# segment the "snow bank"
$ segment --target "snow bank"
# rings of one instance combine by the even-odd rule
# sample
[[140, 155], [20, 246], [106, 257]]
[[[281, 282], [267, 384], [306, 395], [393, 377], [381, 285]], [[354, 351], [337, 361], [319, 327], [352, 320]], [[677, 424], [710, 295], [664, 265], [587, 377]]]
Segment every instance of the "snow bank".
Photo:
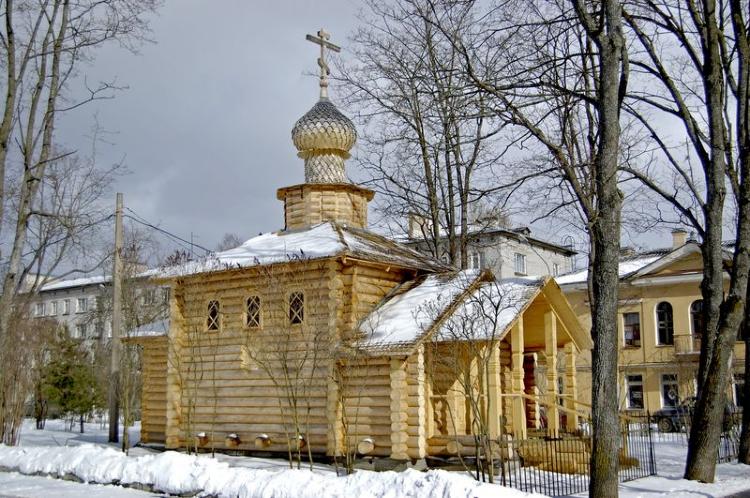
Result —
[[237, 497], [241, 498], [260, 497], [288, 498], [297, 497], [347, 497], [355, 496], [368, 498], [413, 497], [518, 498], [532, 496], [525, 493], [496, 485], [479, 483], [464, 475], [436, 470], [424, 473], [413, 470], [401, 472], [382, 472], [360, 471], [351, 476], [339, 477], [329, 472], [301, 470], [268, 470], [232, 467], [227, 463], [204, 456], [193, 456], [172, 452], [134, 457], [128, 457], [114, 449], [89, 444], [72, 447], [9, 447], [0, 445], [0, 467], [27, 474], [72, 475], [88, 483], [136, 484], [147, 485], [156, 491], [177, 494], [200, 492], [221, 497]]

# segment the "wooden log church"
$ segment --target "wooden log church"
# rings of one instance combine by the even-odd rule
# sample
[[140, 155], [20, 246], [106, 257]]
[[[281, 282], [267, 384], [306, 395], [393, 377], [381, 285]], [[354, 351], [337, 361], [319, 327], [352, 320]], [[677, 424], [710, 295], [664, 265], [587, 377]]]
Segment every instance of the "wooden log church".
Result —
[[355, 127], [328, 98], [325, 48], [335, 48], [322, 30], [312, 40], [321, 45], [320, 100], [293, 126], [292, 139], [304, 164], [305, 183], [278, 189], [277, 195], [284, 205], [284, 229], [250, 239], [240, 246], [205, 259], [159, 270], [154, 278], [171, 289], [168, 333], [130, 338], [143, 346], [142, 441], [171, 448], [190, 447], [287, 453], [292, 447], [328, 457], [348, 452], [406, 461], [461, 452], [462, 442], [481, 430], [495, 440], [506, 433], [523, 439], [531, 429], [555, 431], [577, 428], [579, 413], [576, 402], [576, 356], [591, 343], [557, 284], [551, 278], [520, 278], [497, 280], [489, 272], [461, 271], [367, 230], [368, 203], [375, 193], [347, 181], [344, 165], [357, 136]]

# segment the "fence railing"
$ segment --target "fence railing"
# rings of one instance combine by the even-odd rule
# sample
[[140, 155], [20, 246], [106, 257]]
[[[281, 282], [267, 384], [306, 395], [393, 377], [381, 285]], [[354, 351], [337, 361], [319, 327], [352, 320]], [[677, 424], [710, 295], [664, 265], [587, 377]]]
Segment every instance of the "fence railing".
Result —
[[[591, 442], [591, 435], [581, 434], [562, 434], [556, 437], [540, 437], [521, 440], [509, 439], [509, 449], [500, 461], [496, 477], [497, 483], [527, 492], [535, 492], [553, 496], [562, 496], [584, 492], [589, 488]], [[647, 423], [630, 422], [623, 425], [620, 436], [621, 442], [618, 456], [620, 465], [619, 480], [623, 482], [656, 474], [651, 424]]]

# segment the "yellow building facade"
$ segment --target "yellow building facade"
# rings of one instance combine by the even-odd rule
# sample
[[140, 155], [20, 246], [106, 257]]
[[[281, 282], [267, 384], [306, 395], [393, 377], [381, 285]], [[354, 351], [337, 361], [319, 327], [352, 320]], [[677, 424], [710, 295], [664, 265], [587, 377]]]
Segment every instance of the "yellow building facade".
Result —
[[[619, 366], [619, 402], [622, 410], [645, 411], [652, 412], [675, 405], [694, 396], [702, 329], [700, 284], [702, 279], [702, 262], [699, 245], [685, 240], [682, 232], [676, 232], [673, 248], [632, 255], [621, 259], [618, 317]], [[591, 319], [586, 282], [586, 270], [557, 278], [557, 280], [585, 328], [590, 329]], [[727, 388], [728, 400], [737, 405], [742, 405], [741, 393], [745, 358], [744, 342], [737, 339], [732, 358], [732, 383]], [[591, 394], [591, 356], [587, 353], [581, 356], [579, 367], [579, 400], [590, 404]]]

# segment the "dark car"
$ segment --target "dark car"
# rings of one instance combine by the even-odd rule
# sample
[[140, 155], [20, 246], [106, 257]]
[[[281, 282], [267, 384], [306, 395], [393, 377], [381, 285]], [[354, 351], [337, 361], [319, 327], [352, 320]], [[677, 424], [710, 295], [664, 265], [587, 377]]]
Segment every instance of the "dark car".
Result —
[[675, 406], [667, 407], [657, 411], [652, 415], [660, 432], [676, 432], [689, 425], [695, 403], [695, 398], [691, 397], [684, 400]]
[[[690, 425], [696, 400], [695, 396], [684, 400], [677, 405], [672, 407], [666, 407], [654, 413], [653, 417], [660, 432], [679, 432]], [[722, 430], [726, 431], [730, 430], [737, 420], [737, 409], [731, 402], [727, 402], [724, 410], [722, 426]]]

